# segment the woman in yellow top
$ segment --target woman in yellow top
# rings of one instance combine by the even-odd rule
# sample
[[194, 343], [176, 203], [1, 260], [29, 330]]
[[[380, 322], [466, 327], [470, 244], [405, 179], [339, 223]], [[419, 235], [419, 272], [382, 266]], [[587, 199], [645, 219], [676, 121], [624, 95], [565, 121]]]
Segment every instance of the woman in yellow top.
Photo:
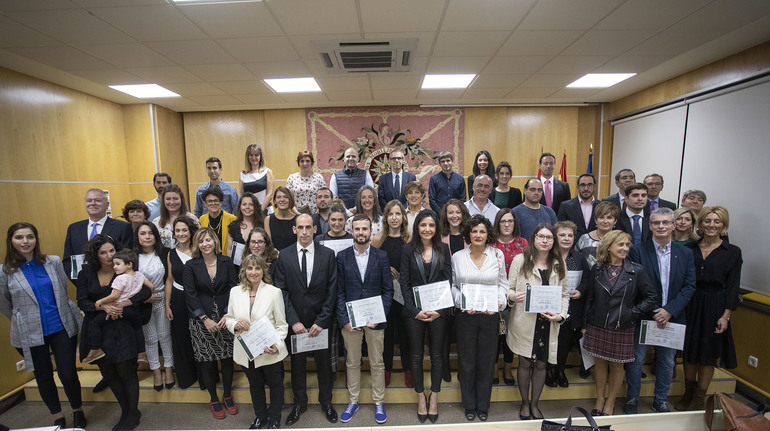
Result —
[[230, 245], [228, 242], [229, 236], [226, 228], [238, 217], [225, 211], [221, 208], [224, 195], [222, 191], [217, 187], [212, 187], [202, 192], [201, 197], [208, 211], [200, 217], [200, 227], [210, 227], [216, 234], [222, 246], [222, 253], [229, 256], [228, 248]]

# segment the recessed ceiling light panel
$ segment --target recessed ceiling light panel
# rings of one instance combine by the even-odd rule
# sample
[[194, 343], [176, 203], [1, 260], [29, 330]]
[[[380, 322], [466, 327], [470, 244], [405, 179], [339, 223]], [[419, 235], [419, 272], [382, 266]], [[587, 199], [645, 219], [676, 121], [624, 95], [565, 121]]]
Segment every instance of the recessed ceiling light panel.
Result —
[[180, 95], [162, 87], [156, 84], [142, 84], [138, 85], [111, 85], [110, 88], [117, 90], [135, 97], [144, 99], [151, 98], [162, 98], [181, 97]]
[[567, 85], [567, 88], [607, 88], [636, 75], [636, 73], [590, 73], [577, 80]]
[[305, 77], [303, 78], [292, 78], [270, 79], [264, 79], [265, 83], [278, 93], [290, 93], [313, 92], [321, 92], [321, 89], [313, 77]]
[[421, 88], [424, 89], [460, 89], [467, 88], [476, 76], [475, 74], [452, 74], [430, 75], [425, 75]]

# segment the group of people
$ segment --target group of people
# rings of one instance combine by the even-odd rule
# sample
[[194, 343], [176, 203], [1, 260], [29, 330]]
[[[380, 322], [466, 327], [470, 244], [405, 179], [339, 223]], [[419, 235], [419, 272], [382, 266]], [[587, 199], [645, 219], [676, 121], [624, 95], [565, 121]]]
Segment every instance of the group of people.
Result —
[[[363, 341], [369, 361], [375, 422], [387, 422], [384, 400], [394, 366], [395, 344], [399, 346], [406, 385], [415, 389], [418, 421], [437, 421], [442, 380], [450, 382], [449, 345], [456, 343], [462, 404], [468, 421], [488, 419], [493, 385], [499, 383], [498, 356], [503, 352], [503, 381], [508, 385], [519, 384], [521, 420], [544, 418], [539, 402], [544, 386], [569, 386], [564, 370], [570, 350], [583, 337], [583, 354], [594, 358], [597, 396], [592, 415], [613, 414], [615, 397], [624, 379], [629, 383], [624, 412], [636, 414], [647, 345], [639, 344], [639, 330], [646, 320], [662, 328], [670, 322], [686, 325], [683, 355], [686, 392], [676, 409], [701, 409], [715, 366], [737, 366], [729, 319], [737, 306], [741, 250], [727, 241], [728, 213], [723, 207], [705, 207], [704, 192], [687, 191], [680, 207], [659, 198], [664, 178], [653, 173], [637, 184], [633, 171], [622, 169], [615, 178], [620, 191], [601, 202], [595, 198], [596, 177], [588, 173], [578, 177], [578, 195], [572, 199], [568, 184], [553, 177], [555, 156], [545, 152], [539, 159], [540, 176], [526, 180], [523, 192], [509, 185], [512, 174], [510, 163], [493, 164], [491, 154], [480, 150], [467, 181], [455, 171], [452, 153], [438, 154], [441, 171], [430, 178], [428, 191], [404, 168], [404, 153], [396, 149], [388, 155], [392, 172], [382, 176], [376, 189], [368, 171], [358, 168], [358, 153], [352, 148], [344, 153], [345, 168], [334, 173], [327, 188], [322, 176], [313, 171], [314, 156], [305, 150], [296, 156], [300, 172], [290, 175], [286, 186], [277, 186], [260, 147], [249, 145], [237, 189], [221, 181], [222, 162], [214, 156], [205, 161], [210, 181], [198, 189], [192, 214], [181, 190], [166, 173], [155, 174], [156, 200], [128, 202], [123, 211], [124, 222], [107, 216], [108, 199], [101, 189], [89, 189], [84, 197], [88, 218], [68, 226], [63, 259], [42, 253], [36, 227], [18, 222], [8, 229], [5, 261], [0, 272], [0, 311], [11, 320], [11, 343], [22, 354], [57, 425], [66, 426], [54, 381], [49, 352], [54, 354], [58, 372], [73, 411], [73, 426], [85, 427], [75, 356], [79, 331], [81, 362], [96, 364], [123, 411], [114, 429], [134, 429], [139, 423], [137, 361], [148, 361], [156, 391], [197, 383], [209, 393], [212, 417], [223, 419], [240, 411], [232, 396], [235, 362], [247, 376], [255, 415], [250, 428], [280, 428], [283, 404], [284, 358], [290, 356], [293, 405], [284, 424], [293, 426], [307, 409], [307, 358], [314, 357], [320, 407], [328, 422], [349, 422], [359, 408]], [[655, 411], [665, 412], [677, 349], [656, 347]], [[265, 319], [278, 335], [276, 342], [254, 353], [240, 337]], [[349, 401], [339, 417], [331, 401], [339, 353], [344, 353]], [[549, 285], [559, 296], [558, 305], [543, 312], [529, 312], [528, 295]], [[451, 298], [438, 309], [429, 308], [414, 292], [427, 285], [437, 286]], [[381, 304], [382, 321], [362, 321], [353, 303]], [[425, 391], [423, 353], [427, 341], [430, 360], [430, 389]], [[77, 306], [66, 298], [67, 277], [77, 286]], [[483, 306], [471, 299], [481, 291], [492, 296]], [[304, 351], [296, 345], [309, 339], [314, 347]], [[514, 377], [513, 355], [520, 361]]]

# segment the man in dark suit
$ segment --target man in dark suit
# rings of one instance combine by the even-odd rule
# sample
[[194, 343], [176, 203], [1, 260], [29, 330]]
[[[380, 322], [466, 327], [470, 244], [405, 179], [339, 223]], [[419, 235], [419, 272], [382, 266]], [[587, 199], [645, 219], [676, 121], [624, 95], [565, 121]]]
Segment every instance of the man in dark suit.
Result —
[[123, 248], [131, 248], [133, 243], [133, 232], [129, 223], [107, 217], [109, 202], [104, 191], [97, 188], [92, 188], [85, 193], [85, 205], [89, 218], [70, 224], [67, 230], [64, 247], [63, 264], [68, 277], [74, 279], [78, 275], [72, 276], [71, 256], [85, 253], [85, 247], [89, 240], [98, 234], [108, 235], [115, 239]]
[[[323, 329], [329, 329], [328, 337], [332, 337], [331, 328], [336, 297], [337, 275], [337, 265], [333, 250], [313, 242], [313, 235], [316, 230], [311, 215], [301, 214], [295, 220], [294, 232], [297, 236], [298, 242], [282, 250], [275, 262], [274, 285], [283, 290], [286, 309], [286, 318], [291, 330], [290, 335], [309, 333], [310, 337], [318, 336]], [[337, 414], [332, 405], [332, 374], [330, 350], [326, 348], [312, 352], [315, 359], [319, 388], [318, 400], [327, 420], [332, 423], [337, 423]], [[291, 353], [291, 381], [294, 400], [294, 407], [287, 417], [286, 425], [293, 425], [307, 409], [308, 398], [306, 391], [306, 364], [308, 353]]]
[[631, 169], [620, 169], [615, 176], [615, 183], [618, 188], [618, 192], [603, 199], [603, 200], [608, 201], [625, 210], [624, 202], [625, 204], [625, 189], [629, 186], [636, 183], [635, 174]]
[[596, 229], [596, 224], [594, 218], [593, 209], [600, 202], [594, 198], [594, 194], [596, 182], [595, 177], [591, 174], [585, 173], [578, 177], [578, 196], [567, 201], [562, 202], [557, 217], [559, 221], [570, 220], [577, 226], [576, 240], [585, 234]]
[[638, 244], [650, 238], [649, 217], [649, 212], [647, 209], [647, 187], [641, 183], [635, 183], [625, 189], [625, 196], [626, 210], [621, 210], [615, 228], [631, 235], [633, 244]]
[[389, 160], [391, 170], [392, 171], [380, 177], [378, 187], [378, 198], [381, 209], [384, 209], [386, 204], [394, 199], [399, 200], [402, 204], [406, 205], [406, 198], [404, 194], [404, 189], [405, 185], [412, 181], [416, 181], [416, 175], [403, 171], [404, 155], [402, 151], [396, 149], [390, 153]]
[[[674, 229], [674, 211], [668, 208], [660, 208], [651, 212], [650, 219], [652, 238], [631, 248], [627, 258], [642, 265], [656, 289], [658, 298], [657, 306], [650, 315], [642, 316], [642, 320], [652, 320], [661, 329], [669, 322], [685, 325], [685, 308], [695, 292], [696, 277], [692, 250], [672, 242], [672, 233]], [[656, 379], [652, 409], [657, 412], [670, 412], [666, 401], [672, 378], [675, 361], [676, 349], [656, 346]], [[641, 370], [646, 358], [647, 345], [639, 344], [641, 321], [636, 324], [635, 345], [635, 361], [627, 365], [626, 374], [628, 383], [626, 404], [624, 410], [629, 414], [637, 414], [641, 385]]]
[[553, 177], [556, 159], [554, 155], [546, 152], [541, 155], [539, 161], [539, 168], [541, 172], [540, 181], [542, 182], [544, 191], [540, 203], [545, 205], [553, 209], [555, 213], [558, 213], [561, 203], [570, 199], [571, 195], [569, 184]]
[[393, 280], [387, 253], [371, 246], [371, 220], [363, 213], [353, 215], [352, 224], [354, 246], [339, 252], [337, 256], [337, 314], [347, 352], [346, 362], [347, 374], [347, 385], [349, 393], [349, 404], [340, 416], [342, 422], [349, 422], [358, 408], [360, 389], [361, 355], [362, 341], [365, 333], [370, 364], [372, 388], [372, 398], [375, 405], [375, 419], [377, 423], [384, 423], [387, 419], [384, 407], [385, 379], [383, 355], [385, 323], [377, 324], [366, 324], [354, 328], [346, 306], [346, 302], [380, 296], [385, 316], [388, 314], [393, 296]]
[[655, 173], [648, 175], [644, 178], [643, 182], [648, 188], [648, 210], [653, 211], [659, 208], [668, 208], [674, 211], [678, 208], [675, 203], [659, 198], [660, 192], [663, 190], [664, 182], [663, 178], [660, 174]]

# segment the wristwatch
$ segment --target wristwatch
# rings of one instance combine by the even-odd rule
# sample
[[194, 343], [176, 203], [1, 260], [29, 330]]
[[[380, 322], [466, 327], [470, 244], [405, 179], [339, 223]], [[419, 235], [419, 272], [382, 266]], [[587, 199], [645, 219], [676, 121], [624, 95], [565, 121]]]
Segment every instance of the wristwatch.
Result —
[[204, 315], [204, 316], [200, 318], [200, 321], [203, 322], [208, 319], [208, 317]]

